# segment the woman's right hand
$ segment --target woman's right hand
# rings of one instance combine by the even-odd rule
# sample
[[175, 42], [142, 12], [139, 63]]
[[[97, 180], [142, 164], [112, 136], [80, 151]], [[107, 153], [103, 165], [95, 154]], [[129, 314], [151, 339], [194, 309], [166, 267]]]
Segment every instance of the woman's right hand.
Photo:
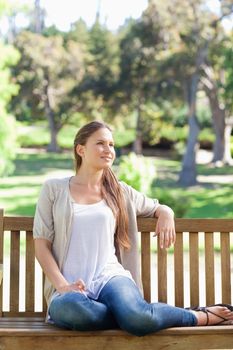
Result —
[[79, 279], [75, 282], [70, 284], [64, 285], [58, 288], [57, 291], [61, 294], [69, 292], [71, 292], [75, 291], [83, 293], [85, 290], [86, 289], [84, 281], [81, 279]]

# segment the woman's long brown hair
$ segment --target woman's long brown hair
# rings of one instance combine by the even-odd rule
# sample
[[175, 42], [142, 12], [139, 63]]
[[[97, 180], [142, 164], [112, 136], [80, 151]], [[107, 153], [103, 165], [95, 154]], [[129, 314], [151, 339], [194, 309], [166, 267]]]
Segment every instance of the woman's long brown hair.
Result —
[[[118, 245], [124, 248], [129, 249], [130, 245], [128, 233], [128, 217], [127, 213], [125, 200], [122, 189], [118, 181], [111, 168], [106, 168], [103, 173], [102, 184], [102, 193], [103, 197], [110, 208], [111, 208], [116, 219], [116, 228], [115, 239]], [[74, 142], [74, 148], [75, 166], [76, 174], [82, 163], [82, 158], [77, 154], [76, 150], [77, 144], [85, 145], [89, 137], [95, 132], [102, 128], [106, 128], [111, 131], [110, 127], [104, 123], [99, 121], [93, 121], [83, 126], [78, 132], [75, 137]]]

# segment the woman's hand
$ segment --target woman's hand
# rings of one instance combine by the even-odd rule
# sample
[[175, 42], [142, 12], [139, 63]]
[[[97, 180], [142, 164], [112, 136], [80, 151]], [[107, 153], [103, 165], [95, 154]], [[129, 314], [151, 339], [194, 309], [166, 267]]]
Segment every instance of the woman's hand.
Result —
[[164, 205], [160, 205], [157, 210], [156, 209], [155, 215], [157, 218], [157, 222], [155, 232], [155, 236], [159, 235], [159, 243], [161, 248], [168, 248], [173, 244], [175, 243], [176, 236], [174, 218], [174, 213], [170, 207]]
[[84, 281], [81, 279], [80, 279], [75, 282], [70, 284], [64, 285], [58, 288], [57, 287], [57, 291], [61, 294], [69, 292], [77, 291], [78, 292], [84, 293], [86, 288], [85, 285]]

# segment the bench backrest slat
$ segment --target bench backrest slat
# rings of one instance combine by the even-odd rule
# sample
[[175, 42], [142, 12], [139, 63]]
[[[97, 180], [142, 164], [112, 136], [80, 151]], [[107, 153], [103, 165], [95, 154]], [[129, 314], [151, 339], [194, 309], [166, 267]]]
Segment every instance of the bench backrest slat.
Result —
[[198, 241], [198, 233], [196, 232], [189, 235], [189, 249], [190, 253], [189, 257], [190, 271], [190, 305], [193, 306], [197, 306], [199, 303], [199, 251], [198, 246], [199, 248]]
[[167, 282], [168, 284], [167, 277], [167, 252], [165, 249], [161, 249], [160, 247], [159, 240], [157, 242], [157, 265], [158, 285], [158, 300], [165, 303], [167, 302]]
[[215, 296], [215, 274], [214, 247], [214, 240], [213, 233], [205, 233], [205, 269], [206, 279], [205, 278], [206, 285], [206, 304], [209, 305], [214, 304]]
[[230, 255], [230, 237], [228, 232], [223, 232], [221, 235], [221, 266], [222, 286], [222, 297], [223, 303], [231, 303], [231, 276]]
[[35, 267], [34, 248], [34, 244], [33, 240], [32, 231], [26, 231], [26, 262], [25, 266], [26, 278], [26, 291], [25, 296], [26, 310], [29, 311], [33, 312], [34, 311], [35, 303], [35, 296], [34, 298], [35, 292]]
[[[3, 233], [4, 229], [3, 216], [3, 211], [0, 207], [0, 263], [1, 273], [0, 271], [1, 286], [2, 286], [3, 268], [3, 241], [4, 237]], [[0, 286], [0, 317], [2, 316], [3, 304], [3, 290]]]
[[149, 302], [151, 299], [151, 264], [150, 243], [150, 232], [143, 232], [141, 236], [141, 269], [142, 281], [144, 289], [144, 298]]
[[176, 238], [176, 242], [174, 248], [174, 274], [175, 294], [175, 305], [179, 306], [180, 307], [184, 307], [184, 267], [183, 246], [183, 232], [177, 232]]
[[11, 231], [10, 240], [10, 293], [10, 311], [13, 312], [17, 312], [19, 308], [19, 278], [20, 250], [20, 231], [19, 231], [13, 230], [15, 231]]

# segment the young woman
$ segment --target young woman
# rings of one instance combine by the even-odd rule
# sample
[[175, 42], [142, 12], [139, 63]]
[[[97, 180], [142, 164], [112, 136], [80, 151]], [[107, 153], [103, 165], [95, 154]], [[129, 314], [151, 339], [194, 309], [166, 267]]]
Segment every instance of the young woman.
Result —
[[46, 275], [45, 294], [48, 305], [47, 320], [60, 327], [82, 331], [118, 328], [124, 329], [134, 335], [141, 336], [167, 327], [224, 324], [233, 324], [233, 308], [229, 305], [217, 305], [191, 310], [175, 307], [162, 303], [148, 303], [143, 299], [139, 264], [136, 216], [157, 217], [157, 225], [154, 233], [160, 236], [160, 244], [162, 248], [167, 248], [175, 242], [174, 214], [171, 208], [145, 196], [126, 184], [117, 180], [111, 169], [115, 156], [113, 137], [110, 128], [102, 122], [94, 121], [82, 127], [77, 134], [74, 141], [74, 150], [76, 174], [69, 178], [48, 180], [42, 187], [37, 206], [34, 223], [35, 252], [36, 256]]

